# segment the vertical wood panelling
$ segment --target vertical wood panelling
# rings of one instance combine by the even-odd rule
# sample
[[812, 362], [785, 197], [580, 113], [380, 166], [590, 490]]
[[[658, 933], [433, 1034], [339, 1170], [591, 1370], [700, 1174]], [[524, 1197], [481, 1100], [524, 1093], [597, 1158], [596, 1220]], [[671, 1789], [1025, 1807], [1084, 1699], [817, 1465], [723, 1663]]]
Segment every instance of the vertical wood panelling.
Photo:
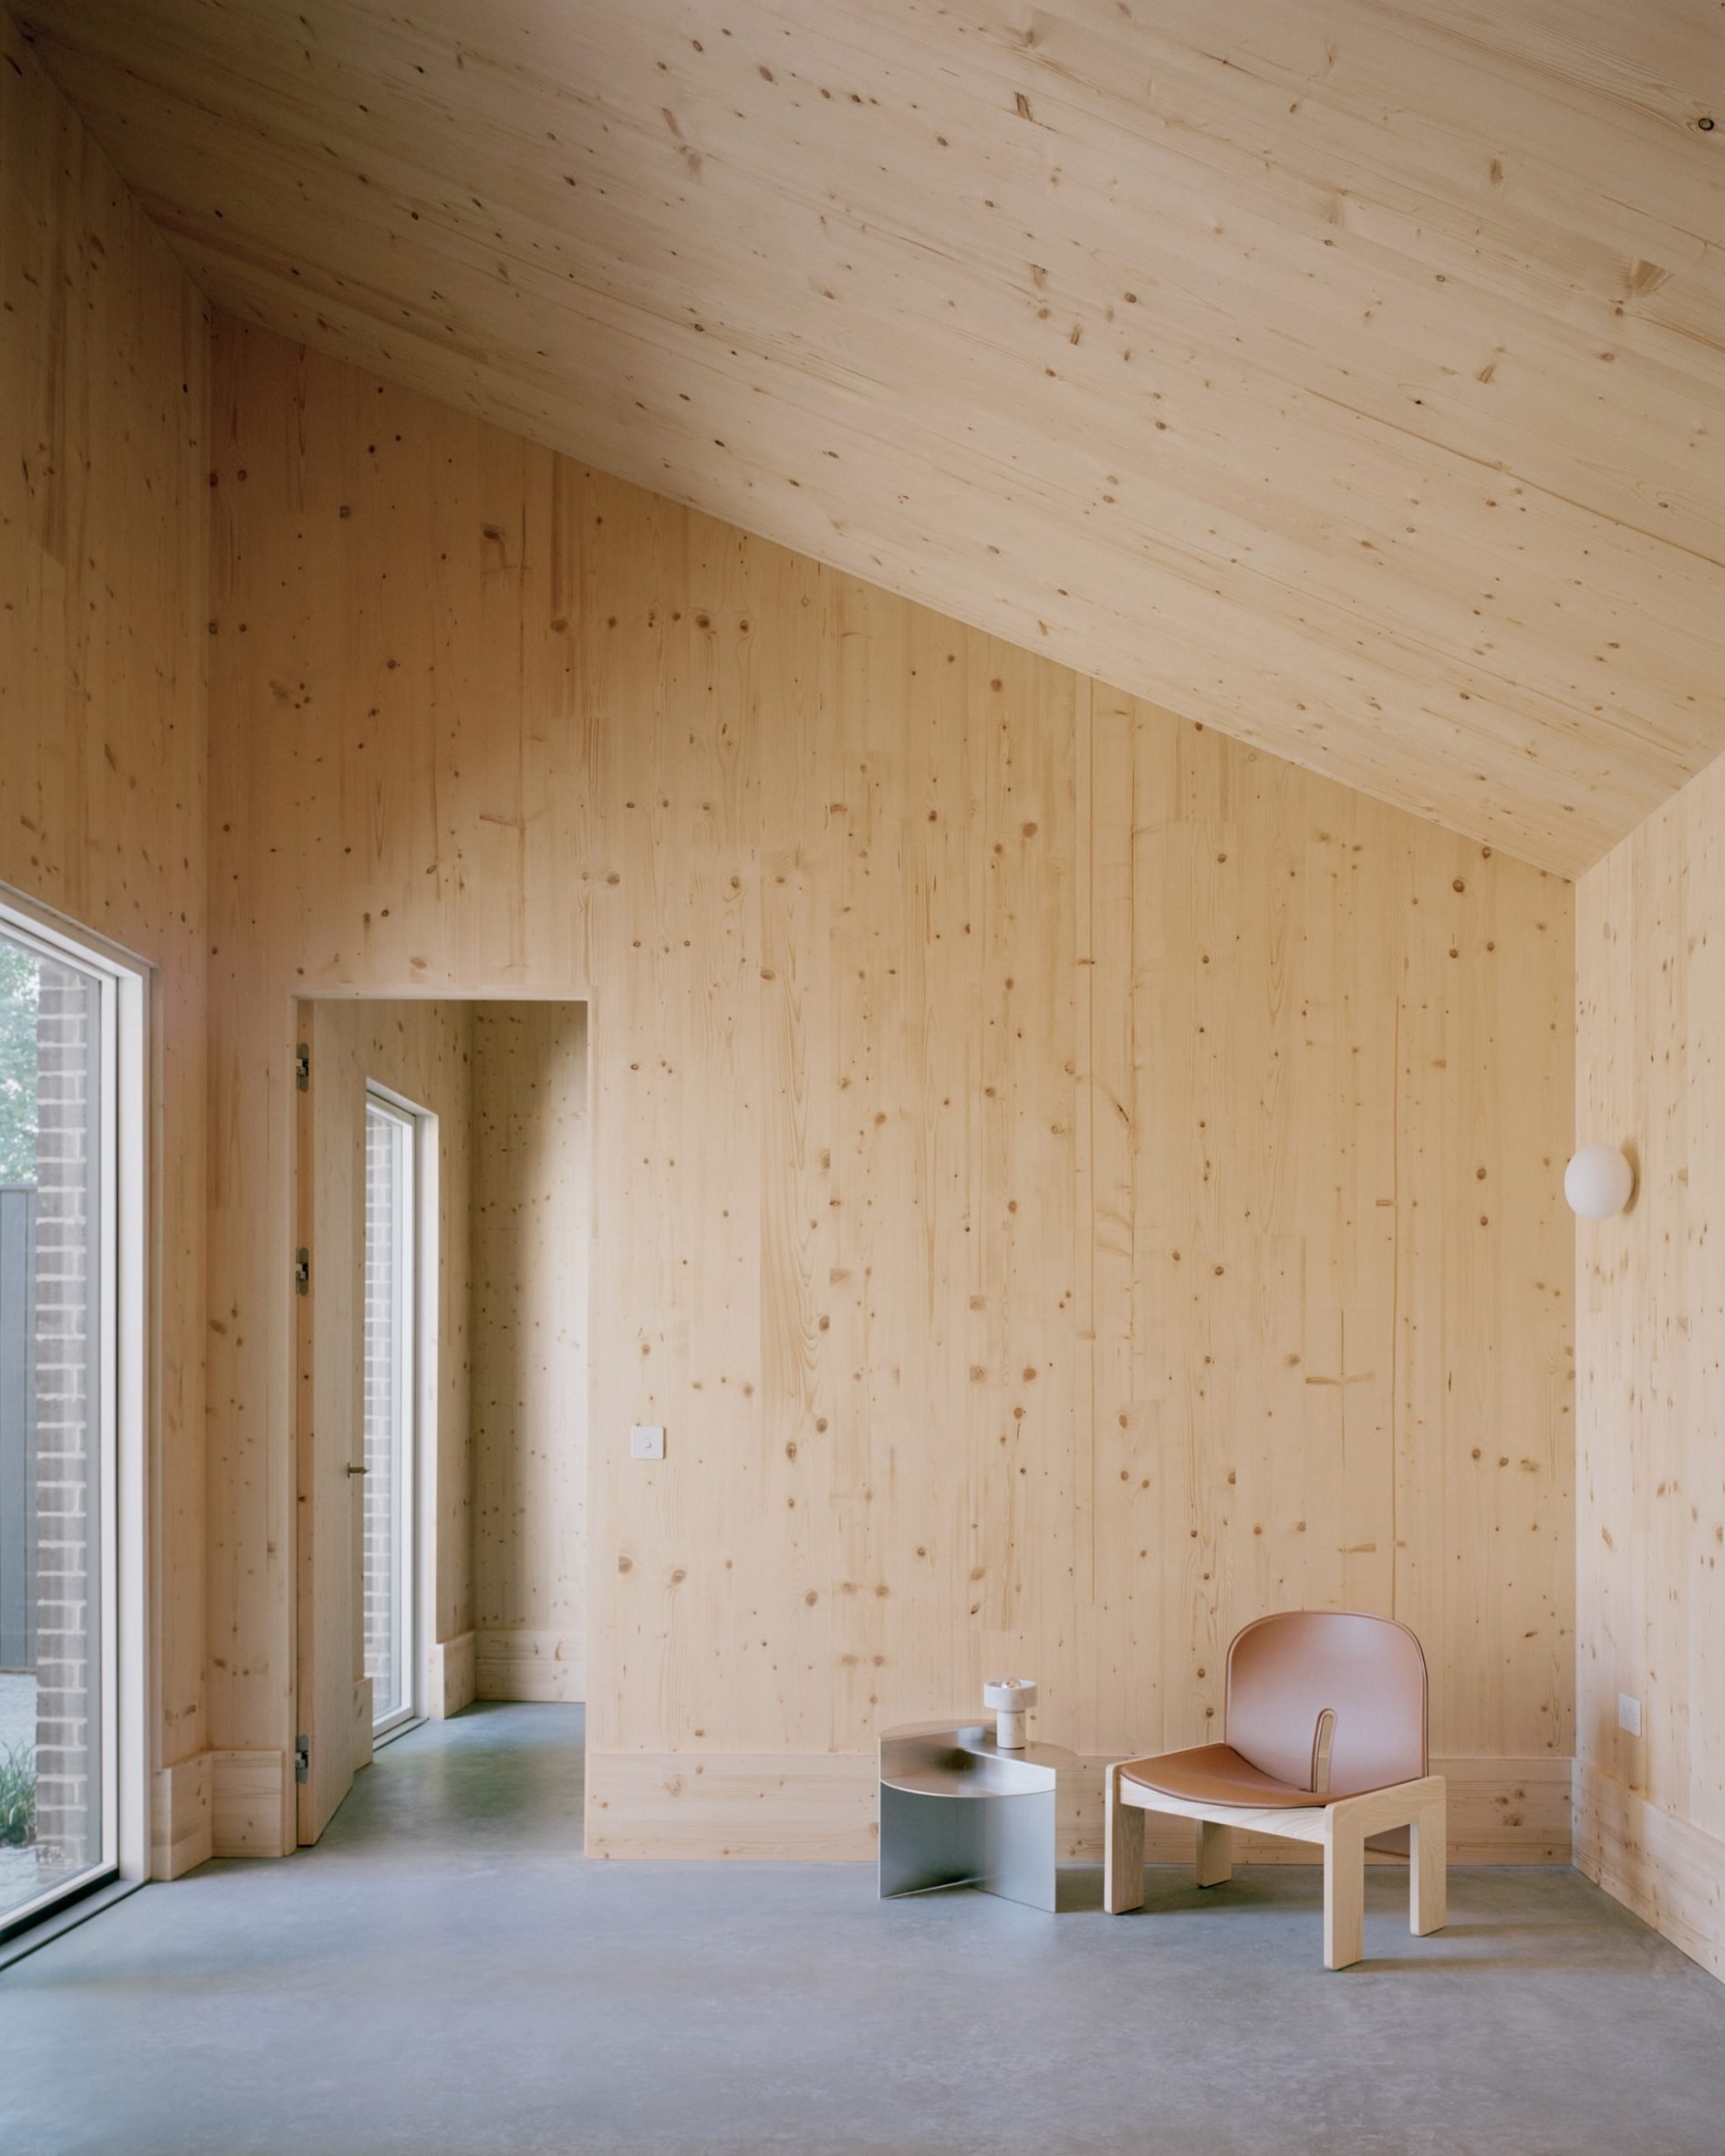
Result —
[[587, 1013], [583, 1004], [526, 1000], [473, 1007], [472, 1169], [473, 1495], [478, 1694], [483, 1698], [586, 1699], [587, 1266], [589, 1235]]
[[[1578, 1862], [1717, 1973], [1725, 1975], [1725, 1252], [1713, 1230], [1725, 1170], [1725, 765], [1714, 764], [1585, 876], [1578, 888], [1577, 1140], [1623, 1146], [1638, 1166], [1637, 1192], [1623, 1217], [1577, 1227], [1579, 1710], [1576, 1809]], [[1641, 1702], [1641, 1735], [1619, 1727], [1618, 1694]]]
[[160, 1858], [181, 1868], [208, 1851], [208, 1804], [198, 1775], [161, 1777], [204, 1747], [204, 1191], [208, 344], [206, 311], [190, 282], [0, 10], [0, 881], [152, 961], [151, 1340], [153, 1521], [150, 1556], [154, 1835]]
[[[270, 1252], [286, 1239], [280, 1151], [291, 997], [312, 990], [591, 999], [593, 1176], [589, 1695], [598, 1846], [631, 1846], [621, 1756], [749, 1759], [866, 1751], [879, 1723], [961, 1708], [996, 1665], [1041, 1678], [1044, 1730], [1089, 1754], [1195, 1739], [1214, 1726], [1230, 1632], [1266, 1606], [1346, 1601], [1410, 1613], [1433, 1650], [1434, 1749], [1490, 1760], [1569, 1753], [1569, 1224], [1554, 1188], [1571, 1124], [1573, 976], [1565, 884], [865, 586], [254, 330], [218, 324], [213, 775], [221, 1115], [213, 1258], [236, 1319], [223, 1347], [218, 1474], [235, 1536], [220, 1583], [234, 1647], [220, 1695], [223, 1743], [279, 1747], [285, 1587], [265, 1531], [282, 1506], [288, 1356]], [[662, 1466], [627, 1459], [633, 1422], [667, 1425]]]

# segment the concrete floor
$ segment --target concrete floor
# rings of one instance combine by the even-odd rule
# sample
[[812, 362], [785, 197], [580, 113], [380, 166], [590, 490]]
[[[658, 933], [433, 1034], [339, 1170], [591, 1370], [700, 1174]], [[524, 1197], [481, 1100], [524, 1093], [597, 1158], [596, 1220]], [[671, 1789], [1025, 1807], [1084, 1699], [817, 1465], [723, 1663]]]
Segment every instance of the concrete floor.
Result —
[[1717, 2156], [1725, 2147], [1725, 1988], [1568, 1871], [1452, 1872], [1450, 1929], [1422, 1942], [1405, 1931], [1405, 1873], [1382, 1871], [1370, 1881], [1366, 1964], [1334, 1976], [1320, 1969], [1317, 1872], [1259, 1868], [1203, 1896], [1177, 1871], [1153, 1871], [1149, 1912], [1108, 1920], [1092, 1907], [1056, 1919], [971, 1892], [880, 1905], [866, 1866], [600, 1864], [582, 1861], [580, 1710], [508, 1705], [422, 1728], [381, 1752], [316, 1850], [284, 1863], [223, 1861], [139, 1894], [0, 1974], [0, 2147], [8, 2156], [376, 2155], [479, 2156], [487, 2151], [795, 2152], [795, 2156]]

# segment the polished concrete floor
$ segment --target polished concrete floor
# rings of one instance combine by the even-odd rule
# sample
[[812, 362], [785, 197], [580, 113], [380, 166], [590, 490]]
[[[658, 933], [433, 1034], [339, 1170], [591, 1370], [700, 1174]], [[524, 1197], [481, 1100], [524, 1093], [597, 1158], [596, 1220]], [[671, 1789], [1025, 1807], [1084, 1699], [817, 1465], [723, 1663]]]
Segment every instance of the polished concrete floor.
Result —
[[0, 1974], [0, 2149], [5, 2155], [483, 2155], [483, 2151], [791, 2152], [791, 2156], [1715, 2156], [1725, 2148], [1725, 1988], [1568, 1871], [1456, 1871], [1448, 1932], [1420, 1942], [1406, 1933], [1404, 1873], [1371, 1880], [1365, 1964], [1332, 1976], [1320, 1969], [1316, 1872], [1259, 1868], [1203, 1896], [1179, 1871], [1153, 1871], [1148, 1912], [1108, 1920], [1093, 1906], [1055, 1919], [968, 1892], [882, 1906], [865, 1866], [587, 1864], [580, 1854], [580, 1710], [509, 1705], [422, 1728], [380, 1753], [317, 1850], [283, 1863], [214, 1862], [173, 1886], [150, 1888]]

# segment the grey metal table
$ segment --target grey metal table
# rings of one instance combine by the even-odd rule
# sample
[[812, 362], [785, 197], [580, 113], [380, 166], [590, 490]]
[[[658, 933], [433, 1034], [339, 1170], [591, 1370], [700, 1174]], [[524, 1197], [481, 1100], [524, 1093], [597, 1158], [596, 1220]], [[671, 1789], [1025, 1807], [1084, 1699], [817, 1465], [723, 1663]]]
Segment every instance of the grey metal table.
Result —
[[1076, 1756], [1063, 1747], [1035, 1743], [1013, 1752], [998, 1748], [992, 1718], [965, 1723], [904, 1726], [882, 1732], [879, 1742], [879, 1895], [885, 1899], [964, 1884], [1052, 1912], [1060, 1906], [1056, 1858], [1059, 1779], [1077, 1767]]

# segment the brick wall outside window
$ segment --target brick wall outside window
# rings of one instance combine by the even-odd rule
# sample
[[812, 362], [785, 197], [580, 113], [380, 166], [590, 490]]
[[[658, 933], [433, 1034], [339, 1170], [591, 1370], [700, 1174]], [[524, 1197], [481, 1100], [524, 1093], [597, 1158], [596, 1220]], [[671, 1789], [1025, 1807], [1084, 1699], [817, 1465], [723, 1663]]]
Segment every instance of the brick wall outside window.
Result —
[[39, 1859], [76, 1871], [99, 1856], [100, 1745], [99, 1434], [98, 1143], [99, 1091], [95, 1070], [99, 993], [88, 977], [45, 960], [41, 967], [36, 1032], [38, 1114], [34, 1352], [36, 1570], [36, 1835]]

